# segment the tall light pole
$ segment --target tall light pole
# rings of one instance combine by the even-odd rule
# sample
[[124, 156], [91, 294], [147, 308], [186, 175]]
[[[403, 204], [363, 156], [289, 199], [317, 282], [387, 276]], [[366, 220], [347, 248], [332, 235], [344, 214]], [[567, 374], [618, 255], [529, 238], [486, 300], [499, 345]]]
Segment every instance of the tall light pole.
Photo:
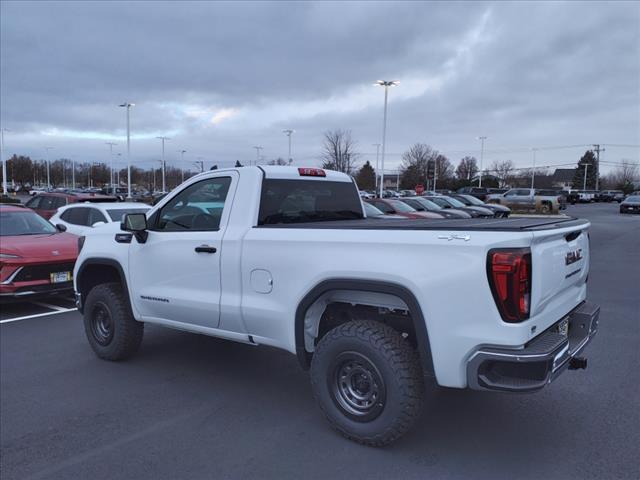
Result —
[[133, 103], [125, 102], [118, 106], [126, 108], [126, 115], [127, 137], [127, 198], [129, 201], [131, 198], [131, 168], [130, 145], [130, 108], [136, 105]]
[[384, 110], [383, 121], [382, 144], [381, 169], [380, 195], [380, 199], [382, 196], [384, 185], [384, 162], [385, 158], [386, 138], [387, 115], [388, 93], [388, 88], [398, 85], [400, 81], [390, 81], [378, 80], [374, 85], [380, 86], [384, 87]]
[[534, 189], [535, 172], [536, 160], [536, 153], [538, 149], [536, 148], [534, 148], [532, 149], [533, 153], [533, 157], [532, 172], [531, 185], [531, 189]]
[[75, 189], [75, 159], [72, 159], [72, 189], [76, 190]]
[[[118, 188], [120, 185], [120, 170], [121, 169], [117, 168], [117, 180]], [[116, 161], [116, 165], [119, 165], [122, 154], [121, 153], [117, 153], [116, 155], [117, 159]]]
[[377, 193], [378, 189], [378, 185], [379, 165], [379, 151], [381, 144], [377, 143], [375, 144], [371, 144], [376, 147], [376, 159], [375, 180], [375, 190]]
[[3, 194], [7, 195], [7, 175], [6, 160], [4, 157], [4, 132], [9, 130], [5, 128], [0, 128], [0, 160], [2, 163], [3, 187]]
[[287, 135], [288, 139], [288, 155], [289, 165], [293, 162], [291, 150], [292, 134], [296, 131], [291, 129], [286, 129], [282, 131]]
[[46, 155], [46, 162], [47, 170], [46, 168], [47, 174], [47, 190], [51, 190], [50, 177], [50, 162], [49, 155], [50, 157], [49, 151], [54, 148], [52, 147], [45, 147]]
[[111, 142], [106, 142], [107, 146], [108, 144], [110, 148], [110, 187], [113, 188], [114, 181], [113, 170], [113, 146], [118, 144], [117, 143]]
[[481, 141], [481, 150], [480, 163], [479, 182], [478, 186], [481, 187], [482, 185], [483, 162], [484, 144], [484, 143], [487, 138], [486, 136], [481, 136], [476, 138]]
[[252, 148], [256, 149], [256, 156], [257, 160], [256, 161], [256, 166], [260, 160], [261, 152], [262, 151], [264, 147], [262, 146], [255, 146]]
[[171, 140], [167, 137], [161, 136], [160, 137], [156, 137], [156, 138], [161, 140], [162, 144], [162, 160], [161, 158], [162, 166], [162, 192], [164, 193], [166, 192], [165, 171], [165, 141], [167, 140]]
[[184, 153], [186, 153], [186, 150], [179, 150], [179, 152], [181, 155], [181, 183], [185, 182], [184, 181]]

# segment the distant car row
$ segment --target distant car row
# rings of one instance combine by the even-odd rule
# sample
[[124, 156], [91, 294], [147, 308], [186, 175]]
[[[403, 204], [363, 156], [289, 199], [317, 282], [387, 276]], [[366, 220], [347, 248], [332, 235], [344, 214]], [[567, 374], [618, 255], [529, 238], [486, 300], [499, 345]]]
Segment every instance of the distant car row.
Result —
[[365, 200], [365, 208], [368, 217], [381, 218], [468, 218], [507, 218], [511, 212], [509, 208], [501, 205], [489, 205], [469, 195], [455, 195], [450, 196], [440, 195], [435, 195], [393, 198], [378, 198]]

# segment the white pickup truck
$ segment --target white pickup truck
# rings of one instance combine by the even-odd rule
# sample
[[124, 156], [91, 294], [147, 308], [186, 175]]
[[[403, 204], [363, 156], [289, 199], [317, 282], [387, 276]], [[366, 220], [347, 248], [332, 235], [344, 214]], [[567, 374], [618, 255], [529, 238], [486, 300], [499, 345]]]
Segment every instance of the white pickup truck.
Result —
[[403, 435], [420, 413], [425, 377], [445, 387], [517, 392], [538, 391], [565, 370], [587, 367], [582, 351], [597, 331], [599, 307], [586, 301], [589, 260], [588, 221], [573, 219], [445, 219], [391, 220], [366, 218], [355, 182], [345, 174], [317, 169], [267, 166], [214, 170], [189, 179], [148, 212], [127, 214], [120, 228], [103, 228], [80, 240], [80, 252], [73, 275], [78, 307], [83, 314], [86, 334], [91, 347], [101, 359], [123, 360], [136, 352], [142, 339], [145, 322], [250, 344], [275, 346], [295, 354], [303, 368], [309, 369], [313, 393], [331, 425], [348, 438], [370, 445], [385, 445]]

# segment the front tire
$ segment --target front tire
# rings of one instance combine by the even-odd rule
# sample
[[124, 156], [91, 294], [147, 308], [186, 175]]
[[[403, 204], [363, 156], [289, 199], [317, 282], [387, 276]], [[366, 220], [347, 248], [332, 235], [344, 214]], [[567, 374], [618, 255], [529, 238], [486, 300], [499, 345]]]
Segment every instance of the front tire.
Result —
[[106, 283], [94, 287], [90, 292], [84, 307], [84, 321], [85, 333], [91, 347], [98, 357], [106, 360], [115, 361], [127, 359], [137, 352], [143, 337], [144, 324], [134, 319], [127, 296], [119, 283]]
[[415, 422], [421, 411], [424, 383], [417, 353], [400, 333], [385, 324], [372, 321], [352, 321], [338, 326], [327, 333], [317, 345], [311, 364], [311, 382], [315, 398], [332, 427], [349, 439], [371, 446], [384, 446], [401, 437]]

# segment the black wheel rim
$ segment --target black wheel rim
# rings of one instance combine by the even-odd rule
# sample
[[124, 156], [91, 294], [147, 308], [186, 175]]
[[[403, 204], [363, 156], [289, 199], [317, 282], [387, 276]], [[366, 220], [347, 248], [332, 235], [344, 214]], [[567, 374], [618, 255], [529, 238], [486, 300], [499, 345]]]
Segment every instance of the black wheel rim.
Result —
[[344, 352], [336, 357], [329, 372], [329, 385], [334, 401], [340, 410], [350, 418], [360, 422], [368, 422], [378, 417], [384, 409], [386, 398], [386, 389], [382, 376], [377, 368], [369, 358], [357, 352]]
[[106, 346], [111, 342], [114, 332], [114, 323], [109, 308], [102, 302], [97, 302], [93, 307], [91, 313], [91, 329], [94, 339], [101, 345]]

